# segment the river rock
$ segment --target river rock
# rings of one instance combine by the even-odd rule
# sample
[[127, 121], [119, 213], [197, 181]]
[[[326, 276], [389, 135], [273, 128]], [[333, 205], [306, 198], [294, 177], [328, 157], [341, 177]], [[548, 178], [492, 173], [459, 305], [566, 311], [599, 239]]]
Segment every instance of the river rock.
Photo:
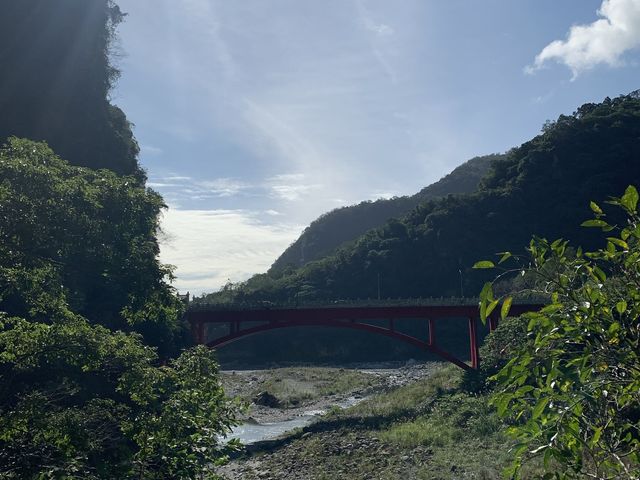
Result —
[[281, 403], [279, 399], [269, 392], [264, 391], [255, 396], [252, 403], [256, 403], [254, 404], [274, 408], [281, 408]]

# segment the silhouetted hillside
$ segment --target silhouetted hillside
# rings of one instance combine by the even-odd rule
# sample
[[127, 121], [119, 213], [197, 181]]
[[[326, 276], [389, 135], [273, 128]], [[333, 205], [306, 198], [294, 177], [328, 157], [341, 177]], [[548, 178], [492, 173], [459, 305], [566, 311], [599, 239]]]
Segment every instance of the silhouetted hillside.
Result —
[[2, 70], [0, 77], [0, 145], [11, 135], [47, 142], [55, 152], [75, 165], [96, 168], [108, 168], [119, 174], [134, 174], [141, 180], [144, 176], [137, 163], [138, 147], [125, 114], [116, 106], [109, 102], [109, 91], [120, 74], [111, 61], [116, 27], [125, 16], [111, 0], [20, 0], [3, 2], [0, 17], [0, 63]]

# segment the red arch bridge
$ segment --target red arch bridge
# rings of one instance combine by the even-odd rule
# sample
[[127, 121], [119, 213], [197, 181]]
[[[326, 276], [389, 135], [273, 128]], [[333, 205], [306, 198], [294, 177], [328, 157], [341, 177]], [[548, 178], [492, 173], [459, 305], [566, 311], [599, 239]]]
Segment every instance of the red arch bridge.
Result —
[[[338, 307], [334, 306], [316, 307], [235, 309], [231, 308], [200, 306], [196, 309], [190, 309], [186, 315], [191, 325], [192, 334], [197, 344], [205, 344], [211, 348], [218, 348], [242, 338], [264, 332], [283, 328], [319, 326], [354, 329], [384, 335], [410, 344], [439, 356], [464, 369], [477, 369], [480, 361], [478, 351], [478, 332], [479, 310], [477, 306], [465, 305], [432, 305], [414, 306], [378, 306]], [[456, 318], [465, 318], [468, 322], [468, 338], [459, 341], [468, 341], [470, 364], [440, 347], [437, 342], [437, 323]], [[415, 336], [401, 332], [396, 327], [396, 320], [404, 319], [424, 325], [424, 336]], [[539, 310], [540, 305], [523, 305], [513, 304], [509, 315], [519, 315], [525, 312]], [[487, 321], [489, 330], [493, 331], [497, 327], [498, 313], [494, 312]], [[377, 320], [376, 324], [368, 323]]]

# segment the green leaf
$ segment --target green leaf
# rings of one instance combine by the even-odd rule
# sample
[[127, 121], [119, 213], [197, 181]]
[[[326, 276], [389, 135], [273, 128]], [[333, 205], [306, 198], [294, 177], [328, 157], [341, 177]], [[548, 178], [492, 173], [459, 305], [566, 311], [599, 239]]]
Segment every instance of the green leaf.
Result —
[[484, 261], [480, 261], [475, 263], [472, 268], [477, 269], [482, 269], [495, 268], [495, 264], [491, 261], [485, 260]]
[[617, 312], [621, 315], [626, 311], [627, 307], [627, 302], [623, 300], [618, 302], [617, 301], [616, 308]]
[[607, 240], [612, 243], [620, 247], [625, 250], [629, 250], [629, 248], [628, 244], [624, 241], [615, 237], [607, 237]]
[[600, 280], [601, 282], [605, 282], [607, 277], [603, 270], [598, 267], [599, 266], [594, 266], [593, 268], [593, 272], [599, 281]]
[[480, 317], [483, 323], [486, 323], [486, 319], [495, 306], [494, 304], [489, 310], [489, 305], [498, 302], [494, 298], [493, 294], [492, 283], [490, 282], [486, 282], [480, 294]]
[[504, 395], [503, 395], [499, 397], [495, 403], [496, 409], [497, 407], [497, 412], [500, 417], [504, 416], [507, 410], [507, 408], [510, 402], [510, 396]]
[[608, 223], [602, 220], [598, 219], [591, 219], [593, 220], [588, 220], [582, 223], [581, 226], [586, 227], [609, 227]]
[[547, 405], [549, 401], [549, 397], [542, 397], [537, 403], [534, 408], [532, 412], [532, 419], [537, 419], [542, 413]]
[[634, 186], [629, 185], [626, 190], [620, 201], [623, 206], [629, 210], [627, 211], [635, 212], [639, 198], [638, 192]]
[[479, 297], [481, 302], [484, 301], [493, 301], [494, 299], [492, 287], [492, 283], [490, 282], [486, 282], [483, 287], [480, 293]]
[[485, 319], [490, 316], [493, 311], [499, 303], [499, 299], [495, 300], [494, 300], [487, 305], [485, 311]]
[[506, 319], [510, 310], [512, 303], [512, 297], [507, 297], [504, 301], [501, 308], [501, 319], [504, 320]]
[[595, 202], [591, 201], [590, 203], [590, 207], [593, 212], [597, 214], [603, 214], [603, 212], [602, 210]]
[[617, 322], [613, 322], [609, 327], [608, 330], [608, 334], [613, 335], [614, 335], [622, 329], [621, 325]]
[[502, 252], [501, 254], [502, 256], [498, 263], [499, 264], [501, 264], [511, 257], [513, 255], [509, 252]]

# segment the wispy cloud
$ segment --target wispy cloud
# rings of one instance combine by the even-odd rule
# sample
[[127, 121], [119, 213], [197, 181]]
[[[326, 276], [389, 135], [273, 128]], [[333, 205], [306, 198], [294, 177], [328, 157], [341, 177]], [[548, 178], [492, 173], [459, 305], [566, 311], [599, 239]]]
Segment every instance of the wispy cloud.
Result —
[[161, 243], [161, 261], [178, 266], [175, 286], [180, 290], [198, 294], [217, 290], [229, 281], [235, 282], [244, 280], [255, 273], [267, 270], [271, 264], [278, 256], [301, 232], [302, 226], [283, 223], [265, 223], [261, 221], [262, 213], [243, 210], [182, 210], [171, 208], [163, 214], [162, 228], [165, 234]]
[[[173, 176], [153, 177], [146, 185], [163, 190], [174, 198], [179, 198], [195, 200], [246, 196], [268, 198], [275, 198], [287, 201], [296, 201], [321, 188], [321, 184], [309, 180], [308, 175], [301, 173], [277, 174], [251, 183], [232, 178], [201, 179], [197, 180], [190, 177]], [[274, 210], [268, 210], [273, 212], [279, 213]]]
[[267, 184], [272, 196], [289, 201], [295, 201], [299, 200], [306, 195], [322, 187], [322, 185], [308, 182], [304, 174], [282, 174], [271, 177], [267, 180]]
[[247, 124], [257, 135], [257, 147], [274, 153], [287, 164], [311, 166], [317, 165], [322, 162], [322, 156], [315, 145], [305, 134], [300, 131], [303, 126], [299, 123], [294, 123], [288, 118], [290, 113], [285, 105], [281, 104], [272, 108], [255, 100], [245, 99], [245, 105], [244, 118]]
[[552, 61], [563, 63], [571, 69], [574, 79], [583, 72], [601, 64], [616, 66], [623, 64], [623, 55], [630, 50], [640, 47], [640, 0], [604, 0], [597, 13], [601, 18], [590, 24], [572, 26], [565, 40], [557, 40], [549, 44], [537, 55], [533, 64], [525, 68], [525, 72], [533, 73]]
[[212, 58], [222, 70], [224, 74], [227, 78], [234, 78], [237, 69], [236, 64], [230, 49], [222, 33], [222, 11], [218, 6], [218, 2], [214, 0], [185, 0], [184, 2], [188, 14], [192, 23], [192, 32], [197, 32], [203, 37], [203, 41], [207, 49], [211, 54], [208, 59]]
[[396, 73], [387, 57], [388, 55], [389, 47], [387, 43], [383, 43], [387, 38], [392, 36], [396, 32], [393, 28], [387, 24], [374, 20], [373, 16], [365, 4], [364, 0], [355, 0], [356, 7], [359, 17], [361, 23], [367, 31], [374, 34], [370, 41], [371, 50], [374, 56], [392, 82], [396, 84], [398, 79]]
[[234, 196], [251, 188], [252, 187], [248, 184], [232, 178], [220, 178], [209, 181], [206, 180], [194, 182], [194, 185], [200, 188], [205, 192], [218, 197], [227, 197]]

